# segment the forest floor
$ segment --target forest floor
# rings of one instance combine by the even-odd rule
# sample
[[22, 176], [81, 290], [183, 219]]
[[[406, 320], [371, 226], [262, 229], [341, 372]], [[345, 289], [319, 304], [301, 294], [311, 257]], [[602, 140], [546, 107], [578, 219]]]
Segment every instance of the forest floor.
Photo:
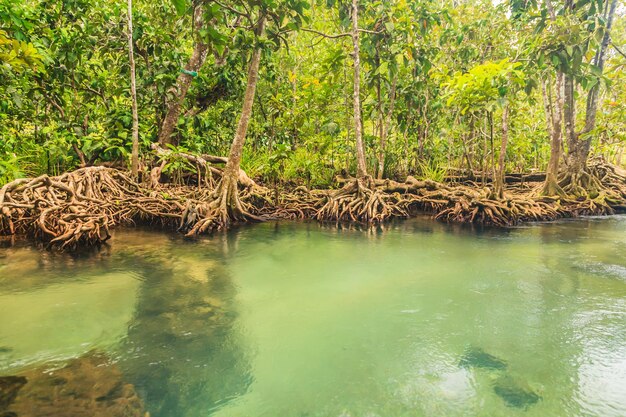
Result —
[[44, 243], [51, 248], [70, 249], [102, 243], [110, 238], [110, 229], [120, 225], [150, 224], [177, 229], [188, 236], [224, 229], [235, 223], [280, 219], [313, 219], [323, 222], [345, 222], [374, 225], [393, 218], [405, 218], [428, 212], [434, 219], [447, 222], [466, 223], [504, 227], [526, 222], [551, 220], [584, 215], [603, 215], [626, 211], [626, 170], [601, 162], [591, 162], [590, 169], [603, 187], [590, 198], [545, 197], [541, 195], [542, 182], [530, 182], [508, 185], [503, 199], [494, 199], [491, 187], [472, 183], [442, 183], [426, 180], [421, 181], [409, 176], [405, 181], [362, 179], [344, 179], [342, 188], [331, 190], [310, 190], [303, 186], [280, 191], [259, 185], [248, 179], [239, 185], [237, 197], [228, 204], [216, 197], [219, 182], [198, 180], [196, 185], [180, 186], [157, 183], [137, 183], [126, 171], [100, 166], [82, 168], [54, 177], [45, 175], [34, 178], [16, 180], [0, 188], [0, 236], [24, 236]]

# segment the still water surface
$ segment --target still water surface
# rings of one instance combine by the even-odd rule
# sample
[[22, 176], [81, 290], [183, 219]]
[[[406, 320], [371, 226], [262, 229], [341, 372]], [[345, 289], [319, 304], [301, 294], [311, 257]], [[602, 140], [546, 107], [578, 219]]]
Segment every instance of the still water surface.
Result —
[[191, 243], [168, 233], [137, 230], [117, 231], [108, 249], [82, 256], [55, 255], [27, 247], [0, 249], [0, 375], [8, 375], [96, 350], [113, 358], [127, 381], [134, 384], [152, 417], [262, 417], [545, 416], [626, 416], [626, 216], [544, 224], [506, 230], [475, 230], [416, 219], [388, 226], [383, 232], [367, 232], [295, 223], [260, 224]]

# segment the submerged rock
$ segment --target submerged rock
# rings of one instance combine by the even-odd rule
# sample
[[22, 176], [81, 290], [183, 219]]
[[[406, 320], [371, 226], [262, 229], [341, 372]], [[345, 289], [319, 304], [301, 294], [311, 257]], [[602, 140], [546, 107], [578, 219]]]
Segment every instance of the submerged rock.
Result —
[[493, 388], [496, 395], [503, 399], [507, 406], [516, 408], [525, 409], [539, 401], [541, 397], [530, 389], [521, 386], [510, 378], [500, 378], [495, 383]]
[[464, 368], [468, 368], [473, 367], [500, 370], [506, 369], [507, 365], [506, 362], [486, 352], [479, 348], [472, 347], [466, 350], [466, 351], [460, 360], [459, 365]]
[[143, 409], [143, 404], [137, 395], [133, 385], [124, 382], [120, 370], [103, 355], [89, 354], [80, 358], [72, 360], [62, 367], [54, 370], [39, 368], [28, 371], [18, 376], [0, 377], [0, 417], [37, 417], [52, 416], [75, 417], [143, 417], [147, 416]]
[[17, 376], [10, 376], [6, 377], [0, 377], [0, 416], [4, 416], [3, 411], [7, 409], [10, 404], [14, 401], [19, 391], [27, 382], [26, 378]]

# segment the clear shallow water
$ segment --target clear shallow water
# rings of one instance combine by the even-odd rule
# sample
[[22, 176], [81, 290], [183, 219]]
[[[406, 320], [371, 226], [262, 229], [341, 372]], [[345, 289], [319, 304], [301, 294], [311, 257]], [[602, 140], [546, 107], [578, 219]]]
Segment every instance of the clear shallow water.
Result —
[[271, 223], [242, 228], [227, 235], [190, 242], [164, 233], [144, 231], [117, 231], [109, 249], [77, 257], [54, 255], [25, 247], [0, 250], [0, 375], [14, 374], [35, 366], [74, 357], [95, 349], [114, 358], [127, 381], [135, 385], [152, 417], [239, 416], [295, 417], [510, 416], [626, 416], [626, 216], [570, 221], [505, 230], [477, 231], [418, 219], [395, 224], [378, 233], [323, 228], [315, 224]]

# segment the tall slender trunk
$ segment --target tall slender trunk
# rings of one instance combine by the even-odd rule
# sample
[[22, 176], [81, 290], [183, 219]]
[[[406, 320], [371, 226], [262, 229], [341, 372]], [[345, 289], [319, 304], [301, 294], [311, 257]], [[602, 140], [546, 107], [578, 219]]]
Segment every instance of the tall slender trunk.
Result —
[[572, 75], [567, 74], [564, 76], [563, 110], [563, 119], [565, 131], [565, 137], [568, 148], [567, 168], [570, 173], [576, 174], [584, 170], [586, 162], [586, 155], [583, 155], [581, 144], [578, 140], [579, 136], [575, 129], [576, 111], [575, 103], [574, 80]]
[[[382, 97], [381, 76], [379, 73], [376, 79], [377, 109], [378, 129], [377, 133], [375, 128], [374, 137], [378, 134], [379, 140], [379, 149], [377, 157], [378, 161], [378, 165], [376, 173], [376, 178], [381, 179], [383, 174], [384, 168], [385, 141], [384, 136], [384, 119]], [[376, 68], [380, 68], [380, 61], [379, 44], [377, 41], [375, 56], [375, 62]]]
[[367, 177], [366, 156], [362, 133], [361, 107], [360, 100], [360, 55], [359, 40], [358, 17], [358, 0], [352, 0], [352, 34], [354, 61], [354, 77], [353, 100], [354, 121], [355, 129], [356, 148], [357, 160], [357, 178], [362, 178]]
[[[346, 120], [346, 144], [348, 145], [350, 142], [350, 124], [351, 126], [350, 119], [351, 119], [349, 111], [350, 108], [348, 94], [344, 94], [344, 101]], [[346, 173], [349, 173], [350, 166], [351, 162], [350, 160], [349, 153], [345, 152], [345, 169]], [[347, 87], [348, 83], [348, 77], [346, 69], [346, 66], [344, 66], [344, 83]]]
[[[597, 82], [588, 93], [586, 104], [585, 123], [584, 127], [579, 133], [573, 132], [568, 135], [568, 168], [571, 173], [578, 173], [586, 168], [586, 162], [590, 153], [591, 139], [588, 135], [595, 127], [600, 87], [600, 82]], [[610, 39], [610, 35], [617, 2], [617, 0], [612, 0], [605, 12], [604, 18], [606, 19], [607, 24], [601, 44], [594, 57], [593, 64], [603, 71], [605, 62], [606, 52]], [[573, 91], [573, 84], [571, 88]]]
[[425, 99], [422, 112], [422, 119], [423, 125], [422, 134], [419, 138], [419, 152], [420, 158], [423, 156], [425, 143], [428, 137], [429, 131], [429, 127], [430, 123], [429, 121], [428, 114], [429, 96], [428, 89], [426, 89], [425, 94]]
[[380, 151], [377, 178], [382, 179], [385, 167], [385, 162], [387, 137], [389, 132], [394, 110], [396, 93], [397, 75], [394, 75], [391, 87], [389, 101], [389, 109], [386, 114], [381, 112], [380, 143]]
[[489, 132], [490, 151], [491, 157], [491, 174], [492, 182], [495, 181], [495, 177], [497, 176], [497, 171], [495, 159], [494, 138], [494, 129], [493, 112], [488, 112]]
[[[409, 127], [412, 122], [412, 102], [413, 101], [409, 100], [407, 106], [407, 116], [405, 122], [405, 126], [403, 132], [403, 140], [404, 144], [403, 153], [404, 166], [407, 176], [409, 172], [409, 156], [408, 147], [409, 149], [408, 142], [408, 135]], [[418, 154], [419, 155], [418, 160], [422, 156]]]
[[563, 78], [563, 72], [557, 72], [556, 76], [555, 95], [554, 100], [552, 94], [552, 86], [549, 80], [542, 80], [542, 95], [547, 127], [550, 137], [550, 157], [546, 172], [546, 178], [542, 192], [543, 195], [555, 195], [560, 193], [560, 188], [558, 185], [558, 176], [561, 156], [562, 140]]
[[[240, 166], [242, 155], [244, 145], [255, 96], [262, 50], [258, 43], [253, 52], [248, 72], [247, 82], [240, 119], [239, 119], [236, 132], [232, 143], [227, 163], [224, 170], [224, 178], [228, 178], [236, 181], [239, 175]], [[256, 36], [257, 40], [263, 35], [266, 21], [266, 16], [262, 16], [256, 29]]]
[[507, 103], [503, 109], [502, 116], [502, 133], [500, 152], [498, 162], [498, 171], [495, 180], [494, 194], [497, 199], [501, 199], [504, 197], [505, 177], [505, 171], [506, 151], [508, 143], [508, 135], [509, 127], [508, 123], [509, 119], [509, 107]]
[[[542, 86], [543, 90], [544, 108], [546, 112], [546, 120], [548, 124], [548, 131], [550, 132], [551, 150], [550, 158], [546, 172], [546, 179], [543, 187], [542, 194], [547, 195], [554, 195], [560, 192], [560, 188], [557, 179], [559, 171], [563, 140], [562, 135], [562, 125], [564, 117], [563, 110], [564, 112], [564, 75], [561, 71], [557, 70], [556, 76], [555, 95], [554, 101], [551, 94], [552, 88], [551, 84], [545, 85], [545, 81]], [[546, 6], [551, 20], [556, 22], [556, 13], [552, 4], [551, 0], [544, 0]]]
[[131, 164], [131, 170], [133, 178], [138, 179], [138, 150], [139, 146], [138, 141], [138, 119], [137, 98], [136, 89], [135, 66], [133, 43], [133, 32], [132, 9], [132, 0], [127, 0], [128, 13], [127, 17], [128, 29], [128, 44], [130, 68], [131, 88], [132, 112], [132, 141]]
[[[178, 77], [176, 87], [173, 92], [173, 96], [167, 103], [167, 109], [159, 133], [158, 141], [161, 145], [168, 144], [174, 144], [175, 142], [172, 135], [177, 125], [181, 110], [182, 103], [183, 103], [194, 76], [189, 73], [197, 73], [204, 63], [210, 46], [198, 40], [196, 40], [192, 54], [187, 64], [184, 69], [187, 72], [181, 72]], [[204, 15], [202, 5], [194, 9], [194, 26], [197, 33], [201, 30], [203, 26]]]
[[[471, 160], [470, 153], [466, 144], [468, 141], [464, 134], [461, 140], [463, 151], [463, 156], [461, 160], [461, 169], [463, 165], [463, 158], [464, 157], [467, 163], [467, 167], [469, 174], [473, 179], [474, 175], [474, 171]], [[475, 136], [475, 121], [474, 117], [470, 116], [470, 123], [469, 144], [473, 143]], [[451, 167], [451, 155], [452, 145], [449, 146], [448, 166]], [[481, 160], [481, 169], [483, 169], [484, 159], [483, 157]], [[456, 123], [459, 124], [459, 117], [457, 113]]]

